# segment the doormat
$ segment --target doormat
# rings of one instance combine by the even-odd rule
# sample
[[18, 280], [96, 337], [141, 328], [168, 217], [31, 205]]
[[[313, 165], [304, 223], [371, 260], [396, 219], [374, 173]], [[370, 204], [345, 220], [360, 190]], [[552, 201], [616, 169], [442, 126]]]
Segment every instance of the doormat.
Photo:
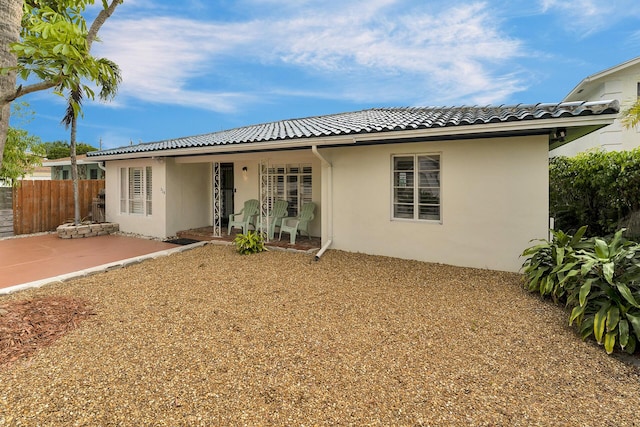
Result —
[[167, 240], [164, 242], [179, 245], [187, 245], [200, 242], [197, 240], [187, 238], [179, 238], [175, 239]]

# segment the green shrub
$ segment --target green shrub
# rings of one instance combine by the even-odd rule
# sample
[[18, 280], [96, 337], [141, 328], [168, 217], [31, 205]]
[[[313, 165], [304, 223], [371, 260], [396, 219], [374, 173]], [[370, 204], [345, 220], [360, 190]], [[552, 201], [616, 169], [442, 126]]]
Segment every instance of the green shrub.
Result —
[[548, 296], [557, 302], [563, 302], [570, 311], [569, 324], [577, 323], [582, 340], [593, 336], [599, 344], [603, 345], [609, 355], [617, 346], [631, 354], [635, 352], [640, 333], [640, 244], [628, 240], [622, 237], [623, 230], [618, 230], [612, 238], [582, 238], [586, 227], [581, 227], [576, 235], [571, 236], [560, 231], [554, 232], [554, 238], [552, 242], [545, 241], [524, 251], [523, 256], [527, 257], [523, 266], [526, 279], [526, 287], [532, 292], [538, 292], [543, 296]]
[[555, 228], [573, 232], [583, 225], [589, 225], [588, 234], [592, 236], [612, 235], [620, 226], [621, 221], [640, 208], [640, 148], [629, 151], [604, 152], [600, 150], [584, 152], [570, 158], [561, 156], [552, 158], [549, 165], [549, 206], [551, 216], [555, 218]]
[[578, 263], [574, 256], [576, 250], [588, 246], [583, 237], [587, 227], [585, 226], [580, 228], [574, 236], [569, 235], [561, 231], [552, 231], [553, 241], [541, 240], [539, 244], [525, 250], [521, 256], [528, 257], [523, 265], [524, 273], [526, 277], [528, 290], [532, 292], [539, 292], [541, 296], [549, 296], [556, 302], [565, 301], [566, 287], [571, 283], [570, 278], [574, 281], [577, 274], [576, 267]]
[[264, 245], [264, 240], [263, 236], [259, 233], [250, 230], [245, 234], [239, 234], [235, 237], [234, 241], [236, 248], [239, 253], [244, 255], [258, 253], [267, 250]]
[[594, 239], [593, 244], [588, 248], [577, 251], [575, 256], [580, 266], [580, 287], [574, 289], [567, 302], [572, 309], [569, 322], [576, 322], [584, 339], [593, 335], [599, 344], [604, 344], [607, 353], [612, 353], [616, 345], [630, 353], [635, 351], [640, 332], [640, 260], [640, 244], [626, 240], [622, 236], [623, 230], [619, 230], [610, 241], [598, 238]]

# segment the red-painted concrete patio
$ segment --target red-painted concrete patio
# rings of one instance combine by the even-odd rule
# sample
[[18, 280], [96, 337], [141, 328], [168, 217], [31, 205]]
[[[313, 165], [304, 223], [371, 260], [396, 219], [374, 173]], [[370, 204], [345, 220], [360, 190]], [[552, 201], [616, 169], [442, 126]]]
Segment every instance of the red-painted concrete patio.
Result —
[[132, 258], [167, 250], [177, 248], [177, 245], [159, 241], [124, 236], [110, 235], [78, 239], [61, 239], [55, 234], [46, 234], [0, 240], [0, 289], [53, 277]]

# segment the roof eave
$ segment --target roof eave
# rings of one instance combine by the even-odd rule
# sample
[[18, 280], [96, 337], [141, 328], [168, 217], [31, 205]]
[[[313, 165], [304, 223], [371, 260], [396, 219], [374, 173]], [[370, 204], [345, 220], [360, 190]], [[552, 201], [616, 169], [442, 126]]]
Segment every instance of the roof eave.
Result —
[[601, 71], [586, 77], [563, 98], [562, 102], [568, 102], [572, 100], [576, 100], [579, 98], [573, 98], [578, 95], [581, 91], [592, 83], [610, 75], [635, 65], [640, 64], [640, 57], [638, 57], [625, 62]]
[[[43, 161], [42, 166], [46, 167], [65, 166], [70, 166], [71, 162], [67, 160], [68, 161], [59, 161], [61, 162], [51, 161], [44, 162]], [[102, 160], [95, 159], [97, 160], [78, 160], [77, 163], [79, 165], [85, 165], [96, 164], [100, 162]]]
[[613, 123], [618, 113], [606, 114], [564, 117], [535, 120], [528, 120], [472, 125], [440, 127], [434, 128], [353, 134], [324, 137], [299, 138], [295, 139], [260, 142], [227, 144], [211, 146], [170, 149], [92, 156], [98, 162], [103, 161], [158, 157], [191, 156], [211, 154], [217, 154], [304, 149], [314, 146], [321, 147], [326, 146], [353, 145], [360, 143], [381, 142], [388, 140], [415, 140], [419, 138], [445, 140], [453, 140], [476, 135], [480, 136], [484, 134], [510, 136], [508, 135], [539, 134], [559, 128], [583, 128], [590, 129], [587, 133]]

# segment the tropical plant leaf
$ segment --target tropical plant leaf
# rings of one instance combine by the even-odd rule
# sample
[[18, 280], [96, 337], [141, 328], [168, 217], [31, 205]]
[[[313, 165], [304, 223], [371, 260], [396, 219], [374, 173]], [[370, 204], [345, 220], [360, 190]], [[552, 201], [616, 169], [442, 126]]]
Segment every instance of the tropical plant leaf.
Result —
[[541, 278], [545, 271], [544, 269], [538, 269], [536, 273], [530, 283], [530, 289], [533, 290], [537, 289], [537, 286], [540, 279]]
[[631, 314], [627, 312], [626, 315], [626, 319], [628, 320], [632, 327], [636, 337], [640, 338], [640, 315], [636, 316]]
[[595, 260], [590, 260], [583, 263], [581, 267], [581, 275], [583, 276], [587, 276], [587, 275], [592, 269], [596, 264], [598, 262]]
[[629, 338], [629, 340], [626, 346], [625, 351], [629, 354], [634, 354], [636, 349], [637, 343], [637, 342], [636, 338], [632, 335], [630, 335]]
[[617, 335], [617, 331], [612, 331], [614, 332], [609, 332], [605, 335], [604, 342], [604, 346], [607, 353], [607, 354], [611, 354], [612, 353], [615, 346]]
[[623, 350], [626, 347], [629, 341], [629, 325], [627, 320], [623, 319], [621, 319], [618, 325], [619, 339], [620, 344]]
[[615, 233], [613, 238], [609, 245], [609, 252], [610, 256], [616, 252], [622, 244], [623, 243], [622, 234], [626, 229], [625, 230], [624, 228], [619, 230]]
[[548, 241], [546, 244], [541, 244], [534, 246], [528, 248], [523, 251], [522, 256], [528, 256], [533, 255], [537, 253], [542, 249], [549, 247]]
[[579, 294], [579, 303], [581, 307], [584, 307], [587, 297], [590, 293], [592, 284], [596, 279], [589, 279], [581, 286]]
[[[577, 306], [572, 309], [572, 310], [569, 321], [569, 325], [572, 325], [574, 321], [580, 317], [584, 312], [585, 308], [584, 306]], [[582, 323], [578, 320], [577, 324], [579, 325]]]
[[587, 227], [586, 225], [579, 228], [574, 235], [569, 244], [572, 247], [578, 244], [587, 230], [588, 226]]
[[566, 282], [569, 278], [577, 276], [579, 274], [579, 270], [571, 270], [560, 280], [559, 284], [562, 285]]
[[580, 326], [580, 333], [582, 340], [584, 340], [593, 334], [594, 317], [593, 316], [589, 316], [585, 318], [584, 318], [581, 325]]
[[565, 248], [563, 247], [557, 247], [555, 248], [556, 252], [556, 258], [555, 256], [556, 263], [558, 266], [562, 266], [565, 256]]
[[627, 302], [637, 308], [640, 308], [640, 306], [633, 296], [629, 288], [626, 284], [622, 283], [617, 283], [615, 284], [619, 292]]
[[595, 240], [595, 252], [597, 257], [601, 260], [608, 260], [609, 256], [609, 248], [607, 244], [604, 240], [597, 238]]
[[610, 308], [607, 313], [606, 329], [609, 333], [615, 330], [620, 320], [620, 311], [618, 307], [618, 306], [613, 305], [615, 306], [610, 307]]
[[608, 283], [613, 285], [613, 277], [615, 269], [615, 266], [613, 262], [607, 262], [602, 265], [603, 276]]
[[604, 333], [606, 320], [607, 312], [610, 306], [610, 303], [606, 303], [595, 315], [594, 320], [594, 335], [598, 343], [598, 344], [602, 344], [602, 340]]
[[550, 276], [546, 276], [543, 280], [544, 287], [543, 290], [544, 291], [543, 295], [550, 294], [553, 288], [553, 280]]

